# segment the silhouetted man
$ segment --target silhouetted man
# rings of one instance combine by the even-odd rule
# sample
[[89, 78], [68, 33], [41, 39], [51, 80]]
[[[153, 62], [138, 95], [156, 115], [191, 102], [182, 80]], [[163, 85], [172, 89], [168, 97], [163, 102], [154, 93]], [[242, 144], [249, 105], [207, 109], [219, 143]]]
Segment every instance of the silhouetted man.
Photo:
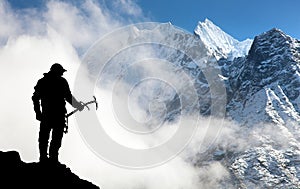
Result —
[[[48, 159], [48, 146], [50, 133], [52, 130], [52, 136], [49, 149], [49, 159], [53, 161], [58, 162], [58, 152], [61, 145], [63, 135], [66, 124], [66, 118], [65, 118], [67, 111], [65, 105], [66, 105], [65, 101], [69, 102], [74, 108], [78, 108], [81, 112], [83, 110], [84, 106], [73, 97], [69, 88], [68, 82], [62, 76], [65, 70], [60, 64], [56, 63], [51, 66], [49, 73], [44, 73], [44, 77], [39, 80], [34, 88], [35, 90], [32, 97], [34, 108], [36, 115], [36, 119], [40, 121], [39, 142], [40, 162], [44, 161]], [[40, 105], [43, 108], [41, 112]]]

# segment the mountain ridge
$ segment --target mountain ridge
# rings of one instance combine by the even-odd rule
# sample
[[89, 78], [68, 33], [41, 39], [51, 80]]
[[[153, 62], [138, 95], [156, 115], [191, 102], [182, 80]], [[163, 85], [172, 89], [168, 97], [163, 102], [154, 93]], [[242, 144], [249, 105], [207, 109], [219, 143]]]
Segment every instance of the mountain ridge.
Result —
[[[233, 103], [240, 101], [239, 99], [242, 99], [244, 105], [248, 103], [245, 102], [250, 99], [253, 95], [262, 90], [262, 94], [267, 97], [260, 97], [256, 96], [255, 98], [270, 98], [269, 94], [277, 94], [283, 96], [278, 104], [285, 104], [293, 109], [294, 113], [292, 114], [299, 114], [299, 108], [296, 102], [299, 97], [299, 62], [300, 60], [298, 56], [299, 52], [292, 53], [298, 51], [294, 48], [299, 45], [296, 40], [285, 34], [281, 30], [274, 28], [266, 32], [265, 32], [260, 35], [255, 37], [254, 41], [250, 49], [247, 57], [240, 63], [242, 66], [237, 74], [228, 76], [231, 81], [231, 91], [236, 91], [233, 97], [233, 101], [230, 105], [231, 109], [235, 109]], [[240, 110], [234, 118], [239, 119], [241, 112], [245, 110], [245, 106], [240, 106]], [[296, 121], [300, 121], [298, 117], [293, 116], [290, 118]], [[262, 112], [263, 106], [257, 108]], [[229, 63], [235, 67], [236, 64]], [[274, 109], [274, 107], [269, 107], [269, 109]], [[277, 124], [278, 120], [274, 120]], [[291, 80], [293, 84], [291, 86]]]
[[[203, 25], [199, 24], [198, 33], [192, 34], [178, 31], [175, 27], [169, 24], [162, 24], [150, 29], [135, 28], [133, 37], [129, 38], [129, 42], [123, 38], [119, 39], [121, 45], [138, 44], [154, 37], [156, 43], [171, 45], [172, 49], [164, 45], [143, 45], [144, 49], [138, 48], [127, 49], [110, 60], [110, 65], [106, 64], [108, 69], [103, 72], [106, 80], [103, 84], [111, 85], [109, 79], [113, 80], [120, 73], [136, 73], [121, 75], [125, 84], [129, 86], [147, 76], [148, 65], [144, 67], [133, 68], [132, 63], [138, 61], [141, 57], [147, 59], [162, 59], [173, 66], [167, 68], [166, 72], [161, 73], [169, 76], [169, 73], [177, 73], [171, 77], [170, 83], [174, 83], [181, 93], [175, 91], [165, 94], [166, 88], [150, 87], [147, 92], [141, 90], [141, 94], [160, 94], [147, 96], [140, 107], [146, 112], [151, 112], [148, 108], [149, 102], [161, 98], [160, 102], [166, 104], [166, 111], [163, 117], [165, 122], [171, 122], [180, 116], [188, 115], [192, 113], [199, 113], [202, 117], [213, 116], [212, 107], [224, 106], [220, 102], [225, 99], [226, 113], [225, 118], [232, 121], [232, 125], [239, 125], [235, 139], [244, 140], [245, 146], [242, 151], [237, 150], [239, 140], [232, 140], [230, 145], [215, 144], [206, 152], [189, 158], [201, 163], [194, 165], [199, 166], [209, 165], [214, 161], [219, 161], [230, 173], [232, 177], [232, 183], [237, 183], [236, 188], [299, 188], [300, 168], [299, 164], [300, 154], [300, 131], [298, 123], [300, 122], [299, 96], [300, 92], [300, 41], [285, 34], [280, 29], [272, 29], [255, 37], [247, 52], [237, 47], [239, 43], [219, 28], [207, 20]], [[93, 74], [94, 69], [99, 63], [101, 48], [97, 47], [87, 59]], [[186, 93], [187, 83], [192, 83], [192, 87], [196, 93], [197, 103], [181, 105], [181, 99], [195, 99], [194, 93]], [[161, 71], [163, 67], [155, 68], [154, 60], [150, 70]], [[220, 93], [211, 94], [211, 87], [217, 88]], [[152, 112], [159, 112], [160, 106], [153, 107]], [[186, 75], [192, 80], [184, 81], [182, 75]], [[205, 37], [204, 32], [217, 32]], [[242, 51], [235, 54], [233, 50]], [[146, 82], [155, 86], [153, 82]], [[156, 117], [161, 120], [161, 115]], [[222, 108], [218, 109], [224, 112]]]
[[[238, 183], [236, 187], [243, 188], [300, 188], [300, 179], [299, 161], [300, 157], [300, 131], [299, 127], [300, 117], [299, 100], [300, 102], [300, 42], [286, 34], [281, 30], [277, 28], [273, 28], [256, 36], [253, 41], [247, 53], [234, 57], [230, 57], [227, 53], [222, 53], [223, 47], [218, 48], [214, 43], [209, 43], [205, 42], [206, 36], [200, 34], [200, 39], [204, 40], [204, 44], [208, 46], [213, 45], [209, 49], [214, 51], [210, 51], [216, 58], [220, 69], [222, 70], [222, 78], [226, 87], [227, 95], [226, 118], [231, 120], [240, 126], [241, 138], [246, 131], [251, 135], [250, 139], [256, 142], [248, 142], [249, 148], [242, 152], [235, 152], [234, 157], [226, 158], [226, 154], [232, 154], [231, 149], [223, 149], [224, 157], [220, 159], [229, 169], [234, 178], [234, 182]], [[266, 130], [266, 132], [257, 132], [257, 130]], [[211, 36], [218, 35], [219, 31]], [[284, 139], [278, 142], [277, 138]], [[205, 161], [209, 164], [210, 160]]]
[[[279, 29], [273, 28], [268, 31], [262, 33], [254, 38], [252, 45], [247, 56], [231, 60], [223, 60], [222, 73], [228, 78], [227, 83], [227, 88], [229, 92], [229, 100], [227, 106], [227, 116], [238, 123], [243, 130], [251, 130], [256, 127], [261, 127], [262, 130], [266, 125], [271, 124], [271, 130], [265, 133], [252, 132], [254, 138], [259, 145], [255, 145], [243, 152], [236, 155], [233, 161], [227, 159], [231, 164], [230, 169], [235, 177], [239, 182], [239, 187], [244, 188], [300, 188], [300, 179], [299, 161], [300, 157], [299, 144], [300, 146], [299, 138], [300, 128], [299, 130], [300, 114], [299, 108], [300, 90], [300, 44], [299, 40], [292, 38]], [[269, 136], [273, 136], [284, 139], [283, 141], [276, 141], [277, 139]], [[278, 134], [274, 135], [275, 130]]]

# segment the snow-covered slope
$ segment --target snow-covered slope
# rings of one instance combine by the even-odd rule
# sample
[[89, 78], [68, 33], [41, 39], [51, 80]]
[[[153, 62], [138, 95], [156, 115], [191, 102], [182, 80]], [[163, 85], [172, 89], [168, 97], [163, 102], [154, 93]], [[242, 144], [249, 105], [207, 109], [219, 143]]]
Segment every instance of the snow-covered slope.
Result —
[[[225, 73], [229, 76], [231, 84], [229, 85], [230, 91], [235, 91], [232, 95], [228, 108], [229, 112], [234, 119], [240, 121], [241, 123], [250, 122], [249, 124], [255, 124], [262, 121], [271, 121], [277, 124], [283, 124], [290, 120], [300, 122], [299, 109], [300, 79], [299, 50], [300, 42], [286, 35], [281, 31], [277, 29], [273, 29], [256, 37], [246, 59], [239, 63], [243, 66], [235, 72]], [[256, 119], [248, 117], [255, 114]], [[231, 68], [227, 68], [227, 72], [231, 70]], [[230, 67], [235, 66], [233, 63]]]
[[260, 144], [252, 147], [236, 156], [231, 166], [231, 170], [239, 181], [241, 188], [300, 188], [300, 172], [299, 168], [300, 154], [299, 148], [300, 144], [300, 131], [298, 123], [300, 122], [299, 102], [300, 86], [300, 42], [283, 33], [281, 30], [273, 29], [255, 37], [247, 57], [225, 63], [223, 67], [223, 72], [228, 78], [228, 88], [230, 99], [227, 108], [229, 117], [236, 121], [241, 125], [241, 129], [256, 127], [264, 128], [267, 123], [272, 124], [267, 132], [253, 132], [253, 139]]
[[194, 32], [197, 36], [198, 35], [205, 45], [207, 45], [211, 52], [215, 55], [217, 59], [224, 58], [226, 58], [232, 60], [233, 58], [240, 57], [247, 55], [248, 52], [252, 43], [252, 39], [247, 39], [241, 42], [235, 39], [231, 36], [223, 31], [222, 29], [217, 26], [211, 21], [207, 19], [206, 18], [204, 22], [199, 22]]

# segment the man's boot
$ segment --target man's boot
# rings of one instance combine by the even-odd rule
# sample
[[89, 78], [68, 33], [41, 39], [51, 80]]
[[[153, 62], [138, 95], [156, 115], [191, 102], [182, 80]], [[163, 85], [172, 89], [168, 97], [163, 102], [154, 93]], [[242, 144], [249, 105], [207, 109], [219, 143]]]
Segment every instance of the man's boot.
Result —
[[49, 159], [52, 163], [59, 163], [58, 156], [58, 152], [54, 150], [52, 149], [54, 148], [50, 148]]
[[39, 160], [41, 163], [45, 163], [48, 159], [48, 153], [47, 152], [48, 146], [43, 144], [41, 144], [39, 145], [39, 149], [40, 155]]
[[63, 132], [64, 128], [62, 127], [57, 127], [53, 129], [52, 135], [52, 139], [50, 143], [49, 152], [49, 158], [51, 161], [52, 162], [59, 163], [58, 158], [59, 150], [61, 146], [62, 136], [63, 138]]
[[48, 161], [48, 157], [44, 155], [41, 155], [39, 159], [40, 164], [41, 163], [44, 163]]

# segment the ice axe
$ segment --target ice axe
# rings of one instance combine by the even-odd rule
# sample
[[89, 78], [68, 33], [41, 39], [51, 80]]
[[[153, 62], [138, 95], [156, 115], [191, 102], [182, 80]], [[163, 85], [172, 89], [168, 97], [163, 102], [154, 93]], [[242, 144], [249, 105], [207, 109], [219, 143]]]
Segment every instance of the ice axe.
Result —
[[[98, 108], [98, 103], [95, 96], [92, 97], [95, 99], [86, 103], [83, 103], [81, 102], [83, 106], [87, 108], [89, 110], [91, 109], [87, 106], [90, 104], [95, 103], [96, 105], [96, 111]], [[80, 110], [78, 108], [74, 110], [66, 115], [67, 119], [69, 117], [78, 111]]]
[[[81, 104], [89, 110], [91, 109], [87, 106], [90, 104], [95, 103], [96, 107], [96, 111], [98, 108], [98, 103], [95, 96], [93, 96], [94, 100], [84, 103], [80, 102]], [[78, 111], [80, 110], [78, 108], [69, 113], [65, 116], [67, 121], [67, 123], [64, 130], [64, 133], [67, 133], [68, 131], [68, 117], [69, 117]]]

